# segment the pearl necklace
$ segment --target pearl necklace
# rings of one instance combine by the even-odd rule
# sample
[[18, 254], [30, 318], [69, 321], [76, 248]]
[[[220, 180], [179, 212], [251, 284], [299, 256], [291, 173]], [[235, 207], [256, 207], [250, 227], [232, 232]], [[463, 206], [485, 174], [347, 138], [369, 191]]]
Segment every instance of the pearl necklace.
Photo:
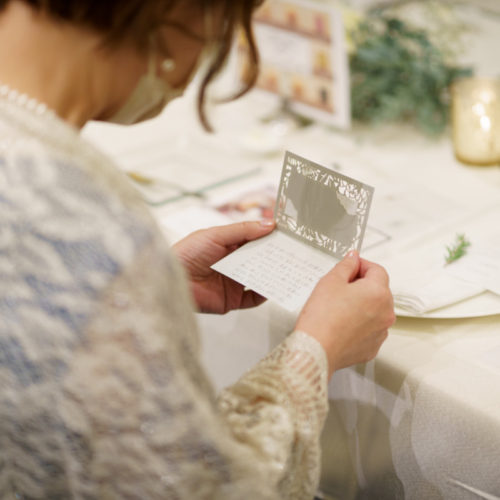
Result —
[[5, 84], [0, 84], [0, 97], [11, 103], [24, 108], [27, 110], [40, 116], [55, 117], [55, 113], [44, 104], [39, 102], [35, 98], [30, 98], [27, 94], [23, 94]]
[[57, 158], [66, 157], [70, 163], [76, 163], [85, 171], [90, 173], [116, 189], [119, 193], [138, 204], [144, 209], [144, 202], [135, 189], [127, 182], [123, 182], [123, 173], [117, 174], [119, 169], [108, 157], [104, 155], [89, 143], [81, 139], [79, 130], [66, 122], [44, 104], [0, 82], [0, 157], [4, 154], [8, 154], [21, 144], [23, 154], [28, 150], [25, 146], [26, 141], [40, 143], [42, 147], [53, 151]]
[[20, 142], [26, 140], [26, 136], [37, 137], [44, 143], [53, 147], [66, 149], [73, 148], [78, 137], [78, 130], [62, 120], [57, 114], [46, 105], [10, 87], [6, 84], [0, 83], [0, 119], [4, 118], [10, 127], [23, 131], [22, 138], [18, 138], [16, 133], [11, 137], [0, 137], [0, 151], [7, 151]]
[[[113, 175], [116, 168], [110, 160], [89, 143], [81, 139], [79, 130], [66, 122], [44, 104], [0, 82], [0, 154], [7, 154], [21, 145], [21, 150], [26, 151], [26, 143], [40, 143], [42, 147], [53, 151], [60, 159], [60, 155], [64, 155], [72, 161], [76, 159], [80, 162], [98, 170], [102, 176], [101, 170], [102, 166], [108, 164], [112, 167]], [[117, 183], [114, 179], [110, 184]]]

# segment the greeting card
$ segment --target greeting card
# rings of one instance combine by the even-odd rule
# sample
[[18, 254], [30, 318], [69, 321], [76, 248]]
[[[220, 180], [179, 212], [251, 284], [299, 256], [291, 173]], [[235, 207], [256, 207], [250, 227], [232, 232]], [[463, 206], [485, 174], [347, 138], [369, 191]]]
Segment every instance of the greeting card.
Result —
[[360, 250], [364, 235], [374, 190], [370, 186], [291, 153], [286, 152], [275, 211], [276, 230], [270, 235], [245, 245], [212, 266], [216, 270], [264, 296], [277, 302], [287, 309], [293, 311], [303, 306], [318, 281], [341, 259], [351, 250]]

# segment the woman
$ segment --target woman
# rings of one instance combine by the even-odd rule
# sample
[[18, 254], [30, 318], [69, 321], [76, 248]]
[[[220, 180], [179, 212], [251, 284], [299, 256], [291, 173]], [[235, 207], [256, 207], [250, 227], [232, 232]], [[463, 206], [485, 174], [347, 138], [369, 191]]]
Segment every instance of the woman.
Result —
[[[312, 498], [318, 478], [318, 441], [326, 410], [326, 381], [336, 369], [374, 358], [394, 319], [386, 273], [379, 267], [350, 254], [320, 282], [298, 319], [295, 332], [255, 368], [216, 399], [198, 358], [198, 343], [193, 309], [220, 313], [261, 303], [261, 298], [210, 270], [209, 266], [241, 244], [271, 232], [273, 224], [243, 223], [195, 233], [174, 248], [187, 274], [187, 281], [140, 198], [110, 161], [79, 137], [78, 131], [90, 118], [131, 124], [154, 115], [185, 86], [207, 47], [212, 56], [200, 93], [201, 119], [206, 86], [225, 63], [235, 28], [242, 27], [251, 44], [250, 19], [255, 0], [0, 0], [0, 222], [1, 315], [0, 349], [0, 498], [159, 499], [203, 499]], [[252, 51], [250, 64], [255, 74], [256, 58]]]

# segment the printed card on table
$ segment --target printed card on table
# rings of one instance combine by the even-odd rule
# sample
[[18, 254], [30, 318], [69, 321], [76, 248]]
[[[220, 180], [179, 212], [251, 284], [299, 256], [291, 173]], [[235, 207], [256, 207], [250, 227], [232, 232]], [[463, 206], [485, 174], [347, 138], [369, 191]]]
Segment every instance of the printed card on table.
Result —
[[[350, 127], [350, 93], [348, 59], [341, 11], [330, 4], [307, 0], [267, 0], [256, 12], [254, 18], [254, 32], [260, 54], [261, 68], [256, 88], [286, 100], [293, 111], [309, 118], [343, 128]], [[245, 64], [241, 64], [241, 76], [244, 81], [248, 70]], [[245, 53], [248, 49], [242, 40], [239, 45], [240, 52]]]
[[293, 154], [286, 152], [275, 211], [276, 229], [271, 235], [246, 244], [211, 267], [291, 311], [301, 308], [317, 283], [333, 266], [351, 250], [360, 250], [362, 243], [374, 191], [372, 187]]

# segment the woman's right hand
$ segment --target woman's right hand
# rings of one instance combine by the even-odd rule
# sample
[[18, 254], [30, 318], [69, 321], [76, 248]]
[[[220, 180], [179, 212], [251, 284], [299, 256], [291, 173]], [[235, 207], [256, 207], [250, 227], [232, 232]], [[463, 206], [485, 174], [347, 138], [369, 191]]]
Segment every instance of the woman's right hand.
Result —
[[326, 275], [318, 283], [298, 318], [296, 329], [305, 332], [317, 340], [325, 349], [329, 364], [330, 376], [337, 370], [351, 365], [368, 361], [374, 358], [388, 334], [388, 329], [395, 321], [393, 299], [389, 287], [389, 279], [385, 270], [380, 266], [360, 258], [358, 252], [351, 252]]

